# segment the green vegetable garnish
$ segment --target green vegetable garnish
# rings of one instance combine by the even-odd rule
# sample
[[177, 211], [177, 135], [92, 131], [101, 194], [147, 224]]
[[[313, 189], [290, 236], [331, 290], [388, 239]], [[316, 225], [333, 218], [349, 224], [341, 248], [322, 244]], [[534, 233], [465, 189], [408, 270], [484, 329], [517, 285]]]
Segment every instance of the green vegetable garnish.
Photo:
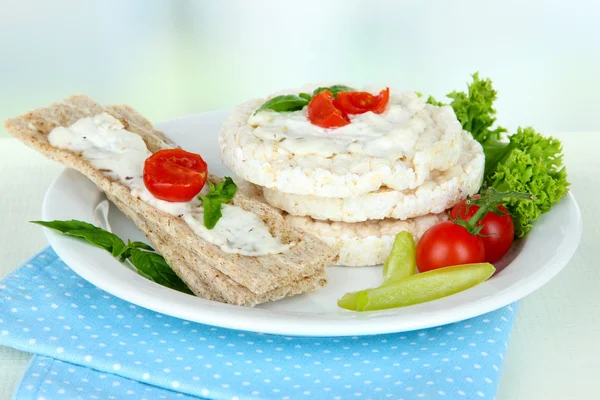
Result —
[[313, 96], [324, 90], [330, 90], [335, 98], [340, 91], [356, 91], [352, 88], [344, 85], [334, 85], [329, 87], [320, 87], [315, 90], [312, 95], [308, 93], [300, 93], [297, 95], [282, 95], [274, 97], [266, 102], [254, 112], [254, 114], [266, 110], [272, 110], [278, 112], [288, 112], [302, 110], [309, 103]]
[[384, 284], [392, 283], [412, 275], [416, 273], [417, 269], [416, 264], [414, 237], [408, 232], [404, 231], [396, 235], [392, 249], [383, 266]]
[[272, 110], [278, 112], [287, 112], [300, 110], [305, 107], [309, 103], [310, 99], [310, 95], [303, 93], [300, 95], [285, 95], [277, 96], [271, 99], [264, 103], [261, 107], [256, 110], [254, 114], [266, 110]]
[[[386, 260], [383, 267], [383, 277], [384, 281], [382, 286], [388, 285], [392, 285], [399, 281], [416, 273], [417, 271], [416, 265], [415, 246], [414, 238], [409, 232], [403, 231], [396, 235], [390, 254]], [[346, 293], [342, 298], [338, 300], [338, 306], [346, 309], [355, 310], [358, 299], [358, 292]]]
[[[535, 196], [535, 201], [509, 200], [505, 205], [513, 218], [516, 237], [523, 237], [532, 227], [532, 223], [540, 218], [541, 214], [547, 212], [567, 194], [569, 187], [566, 170], [562, 162], [562, 147], [560, 142], [556, 139], [539, 134], [532, 128], [519, 128], [516, 133], [505, 138], [504, 134], [508, 130], [499, 126], [494, 126], [496, 122], [496, 111], [493, 106], [497, 96], [490, 79], [480, 79], [478, 73], [475, 73], [466, 93], [454, 91], [446, 96], [452, 100], [450, 104], [465, 130], [470, 132], [477, 141], [481, 143], [486, 157], [484, 179], [481, 190], [482, 194], [490, 186], [501, 192], [519, 192], [530, 193]], [[444, 105], [431, 97], [426, 102], [436, 105]]]
[[129, 260], [137, 270], [139, 274], [155, 282], [167, 287], [189, 294], [194, 294], [177, 275], [173, 271], [162, 256], [156, 252], [144, 251], [138, 248], [132, 248]]
[[517, 133], [509, 137], [509, 143], [494, 148], [494, 156], [498, 160], [495, 165], [487, 170], [482, 191], [489, 187], [493, 187], [499, 191], [527, 191], [535, 195], [535, 199], [531, 201], [507, 200], [505, 205], [513, 218], [516, 237], [522, 237], [531, 230], [533, 221], [538, 221], [542, 213], [546, 213], [568, 193], [569, 184], [566, 170], [563, 165], [561, 144], [557, 139], [542, 136], [532, 128], [518, 128]]
[[[440, 107], [445, 105], [447, 105], [440, 101], [437, 101], [433, 96], [429, 96], [427, 100], [425, 101], [429, 104], [431, 104]], [[422, 94], [418, 93], [419, 97], [422, 97]]]
[[116, 257], [123, 253], [125, 246], [124, 242], [118, 237], [110, 232], [104, 230], [86, 222], [75, 220], [68, 220], [64, 221], [57, 220], [53, 221], [30, 221], [33, 223], [56, 230], [62, 233], [84, 239], [94, 246], [101, 248], [109, 252]]
[[448, 296], [470, 288], [488, 279], [495, 271], [494, 266], [488, 263], [479, 263], [454, 266], [442, 268], [410, 276], [396, 282], [383, 285], [377, 288], [348, 293], [338, 301], [338, 306], [355, 311], [370, 311], [414, 305]]
[[473, 79], [472, 83], [468, 85], [468, 93], [454, 91], [446, 96], [452, 100], [450, 104], [462, 125], [464, 129], [472, 134], [474, 138], [482, 144], [491, 143], [502, 139], [503, 134], [507, 130], [502, 127], [492, 128], [496, 121], [496, 111], [493, 104], [497, 97], [497, 92], [493, 89], [491, 79], [480, 79], [478, 73], [472, 75]]
[[203, 202], [204, 214], [203, 221], [206, 228], [210, 230], [214, 228], [218, 221], [222, 217], [221, 206], [222, 204], [227, 203], [233, 199], [237, 190], [237, 186], [230, 177], [226, 177], [216, 185], [209, 181], [207, 181], [210, 187], [209, 193], [205, 196], [199, 195], [198, 198]]
[[299, 96], [300, 97], [304, 99], [305, 99], [310, 102], [310, 101], [312, 98], [312, 96], [310, 94], [306, 93], [300, 93]]
[[172, 270], [161, 255], [155, 252], [151, 246], [141, 242], [132, 242], [128, 241], [127, 245], [116, 235], [86, 222], [75, 220], [70, 220], [64, 221], [56, 220], [54, 221], [31, 221], [31, 222], [57, 231], [67, 235], [85, 239], [88, 243], [101, 248], [109, 252], [115, 257], [119, 257], [122, 262], [128, 260], [135, 268], [139, 274], [159, 284], [184, 293], [194, 294], [187, 286]]
[[360, 292], [350, 292], [345, 294], [342, 298], [338, 299], [337, 303], [340, 308], [343, 308], [349, 310], [356, 310], [357, 298], [357, 294]]
[[313, 95], [313, 96], [316, 95], [322, 91], [327, 90], [329, 90], [335, 98], [339, 92], [346, 91], [356, 91], [356, 89], [343, 85], [332, 85], [334, 86], [326, 87], [320, 87], [314, 90]]

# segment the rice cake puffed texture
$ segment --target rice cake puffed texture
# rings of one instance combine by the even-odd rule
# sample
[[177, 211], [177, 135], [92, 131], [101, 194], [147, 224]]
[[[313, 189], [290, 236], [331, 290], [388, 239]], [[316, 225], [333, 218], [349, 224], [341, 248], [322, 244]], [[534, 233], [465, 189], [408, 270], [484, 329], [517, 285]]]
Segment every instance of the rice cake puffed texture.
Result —
[[[364, 195], [384, 187], [399, 191], [414, 189], [431, 179], [432, 174], [452, 168], [458, 161], [466, 145], [462, 127], [450, 106], [439, 107], [428, 104], [413, 92], [391, 90], [390, 105], [381, 116], [370, 112], [351, 116], [352, 123], [341, 128], [329, 130], [313, 126], [305, 117], [305, 110], [278, 113], [269, 110], [253, 114], [268, 99], [255, 99], [239, 105], [225, 122], [219, 135], [219, 145], [222, 160], [227, 167], [242, 178], [264, 187], [292, 194], [339, 198]], [[315, 87], [305, 87], [297, 91], [309, 92]], [[376, 93], [380, 88], [372, 88], [371, 92]]]
[[326, 243], [331, 247], [339, 251], [339, 258], [335, 265], [353, 267], [379, 265], [385, 262], [391, 251], [396, 234], [403, 231], [407, 231], [412, 234], [416, 242], [431, 226], [448, 219], [446, 212], [435, 214], [430, 214], [402, 221], [393, 219], [377, 220], [372, 220], [364, 222], [353, 223], [322, 221], [315, 220], [309, 217], [302, 217], [286, 215], [286, 219], [291, 225], [314, 235]]
[[414, 190], [398, 191], [385, 187], [365, 195], [342, 198], [329, 198], [310, 195], [300, 195], [283, 193], [275, 189], [264, 188], [264, 198], [271, 205], [295, 216], [309, 216], [315, 219], [348, 222], [360, 222], [375, 219], [393, 218], [402, 220], [432, 213], [439, 213], [451, 207], [467, 196], [477, 193], [482, 183], [485, 160], [481, 145], [470, 137], [469, 133], [463, 131], [464, 141], [468, 144], [458, 161], [456, 165], [445, 171], [433, 171], [429, 179]]

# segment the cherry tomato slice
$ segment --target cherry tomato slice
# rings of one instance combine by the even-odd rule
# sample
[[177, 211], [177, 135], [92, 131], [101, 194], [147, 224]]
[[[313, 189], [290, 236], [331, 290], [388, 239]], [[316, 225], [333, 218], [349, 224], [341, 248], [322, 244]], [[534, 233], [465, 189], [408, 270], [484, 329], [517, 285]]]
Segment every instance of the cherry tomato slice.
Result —
[[471, 235], [465, 228], [450, 221], [444, 221], [429, 228], [417, 243], [416, 252], [416, 259], [418, 270], [422, 272], [455, 265], [477, 263], [481, 263], [485, 261], [485, 248], [481, 236]]
[[350, 123], [348, 116], [343, 112], [336, 108], [334, 104], [334, 95], [328, 90], [324, 90], [313, 96], [308, 105], [307, 112], [307, 119], [313, 124], [323, 128], [336, 128], [344, 126]]
[[[500, 205], [497, 209], [505, 215], [497, 215], [491, 212], [487, 213], [478, 225], [484, 226], [480, 232], [484, 244], [487, 262], [493, 263], [499, 260], [509, 251], [514, 239], [514, 224], [512, 218], [505, 207]], [[467, 220], [473, 216], [480, 207], [473, 205], [469, 206], [467, 212], [466, 201], [465, 199], [453, 207], [450, 213], [450, 218], [455, 219], [460, 215], [460, 219]]]
[[178, 148], [162, 150], [152, 155], [145, 160], [143, 175], [143, 180], [146, 187], [152, 195], [159, 199], [171, 202], [183, 202], [190, 201], [193, 197], [199, 193], [205, 184], [207, 177], [207, 165], [200, 155], [188, 152]]
[[361, 114], [370, 111], [377, 114], [380, 114], [384, 112], [389, 101], [389, 88], [386, 88], [377, 95], [375, 96], [367, 92], [339, 92], [335, 101], [337, 108], [348, 114]]

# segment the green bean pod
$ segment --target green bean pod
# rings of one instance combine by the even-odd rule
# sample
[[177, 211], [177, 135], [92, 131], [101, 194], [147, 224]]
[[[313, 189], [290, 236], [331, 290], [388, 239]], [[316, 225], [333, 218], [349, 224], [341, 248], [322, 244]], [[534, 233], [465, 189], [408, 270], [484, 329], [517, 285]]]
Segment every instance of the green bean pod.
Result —
[[494, 266], [488, 263], [478, 263], [460, 265], [442, 268], [410, 276], [398, 281], [383, 285], [377, 288], [348, 293], [338, 300], [338, 305], [343, 308], [356, 311], [372, 311], [413, 305], [445, 297], [462, 291], [472, 287], [488, 279], [495, 271]]
[[415, 274], [417, 270], [416, 261], [416, 248], [414, 239], [411, 233], [403, 231], [396, 235], [392, 249], [384, 264], [383, 271], [384, 285], [400, 280]]

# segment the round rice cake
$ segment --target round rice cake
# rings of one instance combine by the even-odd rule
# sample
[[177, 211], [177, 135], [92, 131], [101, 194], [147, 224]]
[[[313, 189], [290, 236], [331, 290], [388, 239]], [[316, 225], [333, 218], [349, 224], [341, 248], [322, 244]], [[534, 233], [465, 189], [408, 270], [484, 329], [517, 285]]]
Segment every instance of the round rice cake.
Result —
[[404, 220], [410, 218], [433, 213], [439, 213], [451, 207], [467, 196], [477, 193], [481, 185], [483, 178], [485, 159], [481, 146], [477, 141], [465, 139], [469, 144], [460, 157], [457, 164], [445, 171], [433, 171], [429, 179], [414, 190], [398, 191], [385, 187], [365, 195], [342, 198], [330, 198], [308, 195], [287, 194], [274, 189], [263, 188], [264, 199], [273, 206], [296, 216], [309, 216], [315, 219], [348, 222], [358, 222], [388, 218]]
[[319, 221], [306, 217], [288, 215], [284, 216], [290, 224], [316, 236], [335, 249], [339, 250], [339, 259], [336, 265], [352, 267], [382, 265], [390, 253], [396, 234], [402, 231], [407, 231], [412, 234], [416, 241], [432, 226], [447, 219], [447, 213], [443, 212], [436, 214], [430, 214], [402, 221], [392, 219], [376, 220], [354, 223]]
[[[339, 198], [364, 195], [384, 187], [399, 191], [415, 189], [430, 179], [436, 171], [446, 171], [457, 163], [464, 148], [473, 138], [465, 134], [451, 107], [439, 107], [428, 104], [414, 92], [398, 91], [391, 90], [389, 105], [382, 114], [367, 113], [350, 116], [352, 123], [338, 129], [324, 129], [311, 124], [306, 117], [306, 108], [292, 112], [256, 111], [267, 99], [251, 100], [238, 106], [225, 122], [219, 135], [219, 144], [222, 161], [234, 173], [251, 182], [270, 189], [292, 194]], [[309, 86], [289, 93], [310, 92], [315, 88]], [[374, 94], [382, 88], [366, 88]]]

